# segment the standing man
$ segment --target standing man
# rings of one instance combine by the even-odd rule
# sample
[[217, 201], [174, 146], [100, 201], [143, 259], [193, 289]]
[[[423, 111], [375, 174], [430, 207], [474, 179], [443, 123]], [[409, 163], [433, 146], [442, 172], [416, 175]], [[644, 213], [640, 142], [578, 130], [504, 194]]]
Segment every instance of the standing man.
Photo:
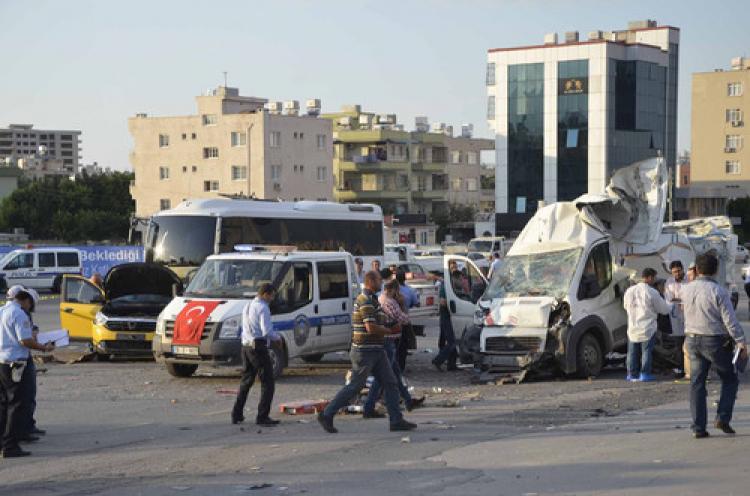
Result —
[[97, 272], [94, 272], [89, 279], [90, 282], [96, 286], [101, 289], [103, 286], [103, 278], [101, 274]]
[[418, 427], [403, 418], [399, 406], [399, 392], [396, 378], [384, 350], [385, 336], [400, 333], [400, 327], [394, 323], [388, 323], [375, 295], [381, 289], [382, 281], [379, 273], [374, 270], [366, 273], [364, 290], [355, 300], [352, 318], [352, 342], [350, 354], [352, 366], [352, 374], [350, 382], [339, 391], [323, 412], [319, 413], [317, 418], [323, 429], [330, 433], [338, 432], [333, 423], [333, 416], [357, 395], [365, 384], [369, 375], [373, 375], [384, 388], [384, 395], [389, 417], [391, 431], [407, 431]]
[[[405, 371], [407, 357], [409, 349], [416, 349], [416, 336], [411, 321], [408, 324], [402, 327], [402, 332], [401, 336], [398, 340], [397, 361], [402, 372]], [[419, 297], [414, 289], [406, 284], [406, 273], [400, 269], [396, 273], [396, 279], [399, 284], [399, 291], [403, 298], [404, 307], [404, 311], [408, 313], [409, 309], [420, 306]]]
[[642, 273], [642, 281], [636, 285], [627, 289], [624, 295], [624, 306], [628, 316], [627, 380], [631, 382], [649, 382], [655, 380], [651, 373], [652, 355], [657, 327], [657, 314], [670, 314], [671, 307], [653, 286], [656, 280], [657, 272], [652, 268], [645, 268]]
[[[450, 271], [452, 281], [443, 280], [439, 282], [439, 319], [440, 333], [438, 342], [439, 352], [432, 362], [437, 370], [442, 372], [442, 364], [447, 362], [447, 371], [454, 371], [458, 369], [456, 364], [458, 355], [456, 348], [456, 344], [455, 333], [452, 324], [446, 293], [445, 285], [450, 284], [455, 280], [459, 283], [460, 271], [452, 260]], [[454, 283], [454, 290], [456, 286]]]
[[242, 354], [243, 370], [238, 395], [231, 416], [232, 424], [244, 422], [244, 408], [248, 394], [255, 380], [256, 375], [260, 376], [261, 386], [261, 393], [256, 420], [256, 424], [266, 427], [276, 425], [280, 421], [269, 418], [270, 411], [275, 389], [273, 373], [273, 366], [268, 348], [273, 345], [280, 345], [282, 339], [274, 330], [269, 305], [274, 299], [276, 292], [275, 288], [268, 282], [260, 286], [257, 296], [245, 306], [242, 316]]
[[381, 269], [381, 264], [379, 260], [377, 259], [373, 259], [371, 263], [371, 270], [376, 272], [380, 273]]
[[664, 294], [665, 300], [673, 305], [670, 316], [672, 335], [677, 352], [677, 362], [681, 365], [674, 370], [677, 380], [685, 376], [685, 364], [686, 360], [683, 348], [685, 340], [685, 336], [684, 332], [685, 326], [684, 311], [681, 298], [681, 292], [685, 284], [689, 283], [685, 280], [685, 273], [681, 261], [677, 260], [671, 262], [670, 267], [671, 277], [666, 280]]
[[715, 367], [722, 383], [721, 392], [714, 426], [728, 435], [735, 433], [730, 424], [739, 381], [732, 361], [735, 348], [739, 348], [742, 357], [747, 357], [747, 347], [744, 331], [737, 318], [726, 289], [714, 279], [718, 266], [718, 260], [714, 254], [706, 253], [696, 257], [697, 279], [682, 289], [682, 299], [685, 315], [685, 328], [687, 349], [691, 364], [691, 379], [690, 402], [692, 418], [692, 428], [695, 439], [709, 437], [707, 430], [706, 381], [711, 365]]
[[0, 309], [0, 427], [2, 456], [6, 458], [27, 456], [31, 453], [20, 448], [19, 443], [24, 436], [28, 442], [39, 438], [24, 435], [23, 403], [26, 386], [23, 381], [28, 380], [29, 374], [25, 373], [26, 363], [30, 358], [29, 349], [48, 351], [55, 349], [53, 344], [40, 345], [33, 339], [31, 323], [26, 312], [30, 311], [34, 303], [31, 294], [24, 290], [19, 290], [7, 304]]
[[363, 269], [363, 259], [357, 256], [354, 260], [355, 266], [357, 283], [361, 287], [364, 281], [364, 276], [365, 272]]
[[492, 253], [492, 258], [489, 270], [487, 276], [489, 280], [495, 272], [501, 268], [502, 262], [500, 258], [500, 254], [497, 252]]

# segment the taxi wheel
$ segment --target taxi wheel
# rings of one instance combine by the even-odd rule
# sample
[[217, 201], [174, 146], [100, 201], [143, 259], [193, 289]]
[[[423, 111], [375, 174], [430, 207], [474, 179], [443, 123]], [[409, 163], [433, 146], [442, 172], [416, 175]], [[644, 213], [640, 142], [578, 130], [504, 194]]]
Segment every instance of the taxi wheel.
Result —
[[51, 289], [53, 294], [54, 292], [55, 294], [60, 293], [61, 289], [62, 277], [58, 276], [54, 279], [53, 284]]
[[97, 355], [96, 357], [98, 362], [109, 362], [111, 358], [111, 355], [109, 354], [101, 353], [97, 353]]
[[301, 357], [304, 362], [309, 363], [317, 363], [321, 361], [324, 355], [323, 353], [319, 353], [317, 354], [313, 354], [305, 355]]
[[197, 369], [198, 365], [189, 364], [169, 363], [169, 362], [165, 364], [168, 372], [171, 376], [183, 378], [192, 376]]

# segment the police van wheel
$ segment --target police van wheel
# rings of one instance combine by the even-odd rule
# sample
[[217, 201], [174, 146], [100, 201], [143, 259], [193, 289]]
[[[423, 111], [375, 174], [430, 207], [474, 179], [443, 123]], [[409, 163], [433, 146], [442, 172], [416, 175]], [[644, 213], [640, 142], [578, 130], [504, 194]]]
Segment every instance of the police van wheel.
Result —
[[321, 361], [324, 355], [323, 353], [319, 353], [317, 354], [311, 354], [302, 356], [302, 360], [307, 363], [317, 363]]
[[273, 375], [274, 379], [278, 378], [282, 375], [287, 363], [287, 359], [285, 349], [285, 347], [277, 347], [273, 346], [270, 351], [270, 356], [273, 367]]
[[587, 333], [580, 339], [576, 352], [576, 375], [582, 378], [595, 377], [599, 375], [604, 362], [604, 358], [598, 341], [593, 334]]
[[61, 289], [61, 285], [62, 279], [59, 275], [54, 280], [53, 284], [51, 289], [53, 293], [60, 293]]
[[189, 377], [193, 375], [197, 369], [198, 365], [188, 364], [170, 363], [166, 363], [166, 368], [169, 374], [173, 376], [182, 378]]

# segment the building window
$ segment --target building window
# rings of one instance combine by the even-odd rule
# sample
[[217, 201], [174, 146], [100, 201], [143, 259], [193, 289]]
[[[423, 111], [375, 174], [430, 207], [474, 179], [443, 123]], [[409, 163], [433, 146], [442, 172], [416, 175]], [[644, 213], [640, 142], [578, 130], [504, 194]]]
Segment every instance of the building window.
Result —
[[726, 122], [731, 123], [731, 125], [737, 127], [742, 125], [743, 116], [741, 109], [726, 109]]
[[185, 173], [187, 173], [187, 166], [183, 166], [182, 168], [182, 172]]
[[327, 168], [324, 166], [320, 166], [322, 167], [317, 167], [317, 181], [319, 182], [323, 182], [327, 180]]
[[743, 86], [741, 82], [735, 82], [731, 83], [728, 83], [727, 88], [727, 95], [731, 97], [734, 96], [741, 96], [743, 91]]
[[[570, 60], [558, 62], [557, 91], [557, 199], [561, 201], [573, 200], [588, 190], [588, 125], [589, 103], [587, 91], [589, 69], [587, 60]], [[620, 78], [614, 87], [622, 91], [619, 95], [620, 108], [626, 115], [628, 111], [627, 92], [623, 95], [622, 90], [630, 87], [624, 86], [622, 78], [629, 75], [629, 66], [614, 65]], [[630, 125], [628, 116], [619, 124], [626, 127]], [[643, 68], [644, 73], [650, 76], [652, 72], [650, 68]], [[526, 205], [532, 209], [534, 205]]]
[[192, 167], [192, 171], [193, 173], [197, 172], [197, 166], [193, 165]]
[[279, 148], [281, 145], [281, 132], [279, 131], [273, 131], [269, 133], [269, 146], [273, 148]]
[[197, 134], [195, 133], [191, 133], [191, 139], [194, 140], [197, 138]]
[[169, 145], [169, 135], [161, 134], [159, 136], [159, 147], [168, 147]]
[[202, 117], [202, 122], [204, 126], [215, 125], [216, 125], [218, 120], [217, 115], [213, 114], [203, 114]]
[[326, 135], [324, 134], [318, 134], [317, 137], [317, 148], [320, 150], [324, 150], [326, 146]]
[[160, 199], [160, 210], [167, 210], [171, 208], [171, 200], [169, 199]]
[[495, 63], [491, 63], [493, 62], [487, 64], [486, 73], [486, 85], [489, 86], [495, 85], [495, 72], [496, 68]]
[[203, 150], [203, 158], [206, 159], [211, 159], [218, 158], [219, 156], [219, 151], [217, 147], [204, 147]]
[[743, 140], [741, 135], [727, 135], [726, 138], [725, 148], [725, 152], [732, 153], [742, 148]]
[[740, 174], [741, 169], [740, 162], [737, 160], [727, 160], [725, 163], [725, 170], [726, 174]]
[[243, 180], [247, 179], [247, 166], [232, 166], [231, 171], [231, 176], [233, 181]]
[[186, 133], [182, 133], [181, 138], [183, 139], [181, 140], [185, 140], [187, 139], [187, 135]]
[[478, 190], [477, 185], [477, 179], [475, 178], [467, 178], [466, 181], [467, 187], [467, 191], [469, 191], [473, 192]]
[[231, 132], [231, 146], [233, 147], [246, 146], [246, 139], [247, 135], [243, 132]]
[[490, 120], [494, 120], [495, 118], [495, 96], [490, 95], [492, 96], [488, 96], [487, 107], [487, 119]]
[[163, 167], [159, 167], [159, 176], [160, 180], [164, 180], [169, 179], [169, 167], [161, 166]]
[[451, 154], [451, 162], [454, 164], [460, 164], [461, 162], [461, 152], [459, 151], [452, 151]]
[[219, 181], [204, 181], [204, 191], [208, 192], [211, 191], [218, 191], [219, 189]]
[[451, 180], [451, 187], [453, 191], [461, 191], [462, 183], [462, 179], [460, 178], [456, 178]]
[[472, 151], [467, 153], [467, 163], [470, 165], [476, 165], [478, 162], [478, 153]]
[[281, 165], [272, 165], [271, 168], [271, 179], [275, 181], [276, 181], [280, 180], [281, 176]]

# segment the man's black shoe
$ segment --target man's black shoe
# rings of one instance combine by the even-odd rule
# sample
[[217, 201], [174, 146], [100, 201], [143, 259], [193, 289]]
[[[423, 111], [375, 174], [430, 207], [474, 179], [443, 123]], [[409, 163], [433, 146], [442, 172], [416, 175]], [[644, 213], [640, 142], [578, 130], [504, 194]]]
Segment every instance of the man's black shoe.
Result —
[[385, 414], [374, 410], [371, 412], [363, 412], [363, 418], [373, 419], [376, 418], [385, 418], [386, 416]]
[[333, 425], [333, 419], [325, 416], [321, 411], [317, 416], [317, 419], [319, 423], [323, 428], [326, 432], [333, 434], [339, 432]]
[[31, 452], [23, 450], [19, 448], [13, 449], [7, 449], [2, 452], [3, 458], [8, 458], [23, 457], [31, 455]]
[[34, 427], [30, 432], [30, 434], [35, 435], [39, 435], [41, 436], [46, 435], [46, 430], [40, 429], [36, 427]]
[[716, 428], [720, 430], [726, 434], [732, 435], [736, 434], [735, 430], [727, 423], [717, 420], [714, 425]]
[[417, 424], [412, 423], [405, 420], [406, 419], [402, 419], [398, 422], [390, 425], [390, 431], [394, 432], [395, 431], [409, 431], [417, 428]]
[[244, 422], [245, 419], [244, 416], [237, 417], [233, 415], [232, 414], [231, 420], [232, 424], [238, 424]]
[[30, 435], [26, 435], [24, 436], [19, 438], [19, 441], [22, 442], [29, 443], [39, 441], [40, 438], [35, 436]]
[[411, 412], [413, 409], [422, 407], [424, 403], [425, 399], [424, 395], [423, 397], [419, 398], [413, 398], [409, 401], [406, 403], [406, 407], [407, 411]]
[[700, 439], [710, 437], [710, 434], [706, 431], [695, 431], [693, 434], [694, 438], [696, 439]]
[[266, 419], [257, 419], [256, 422], [257, 425], [268, 427], [274, 426], [279, 424], [280, 422], [281, 421], [269, 418], [264, 418]]
[[446, 370], [449, 371], [456, 371], [460, 369], [455, 365], [449, 365]]
[[434, 359], [433, 359], [431, 363], [438, 371], [443, 372], [442, 365]]

